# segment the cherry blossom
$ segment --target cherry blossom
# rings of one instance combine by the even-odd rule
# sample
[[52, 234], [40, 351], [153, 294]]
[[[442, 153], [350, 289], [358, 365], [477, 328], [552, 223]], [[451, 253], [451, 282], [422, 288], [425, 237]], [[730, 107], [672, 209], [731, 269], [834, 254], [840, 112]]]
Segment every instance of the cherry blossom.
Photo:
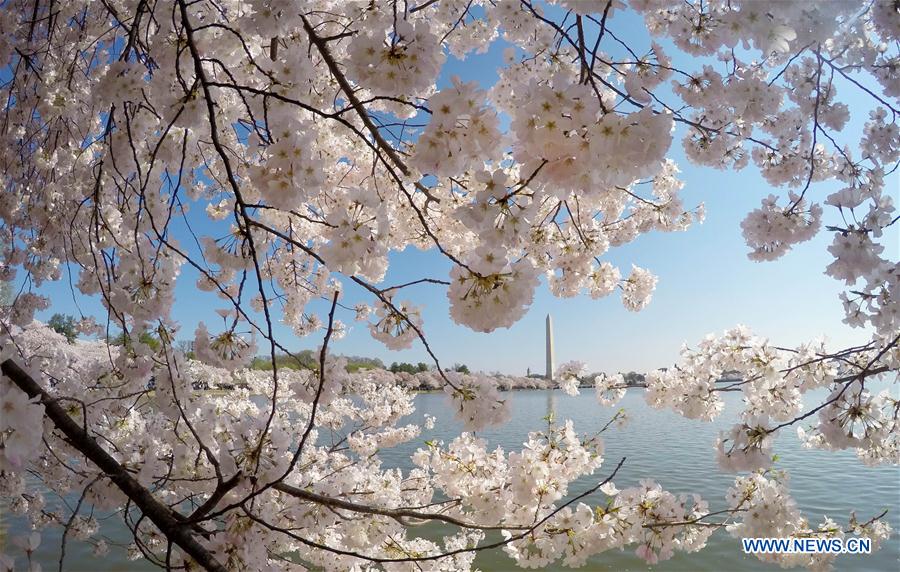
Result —
[[562, 364], [553, 375], [558, 381], [559, 386], [566, 394], [574, 396], [579, 394], [578, 387], [580, 381], [580, 377], [585, 373], [586, 367], [583, 362], [573, 361]]
[[[627, 547], [651, 565], [701, 548], [723, 527], [736, 536], [864, 536], [883, 546], [892, 532], [878, 515], [812, 524], [803, 519], [775, 459], [778, 434], [796, 431], [809, 449], [852, 450], [866, 466], [900, 462], [895, 382], [900, 365], [896, 196], [900, 143], [897, 2], [733, 0], [319, 2], [312, 6], [262, 0], [135, 3], [13, 0], [0, 15], [3, 127], [0, 133], [0, 277], [10, 295], [0, 302], [0, 492], [33, 531], [0, 557], [0, 569], [37, 567], [29, 558], [54, 526], [101, 554], [114, 549], [87, 507], [124, 518], [132, 533], [127, 555], [173, 568], [295, 570], [292, 558], [324, 570], [468, 570], [492, 537], [518, 567], [581, 566], [592, 556]], [[704, 498], [668, 492], [653, 480], [619, 489], [599, 435], [582, 435], [570, 420], [549, 419], [517, 449], [490, 448], [479, 432], [512, 418], [507, 388], [549, 386], [548, 380], [446, 371], [412, 289], [431, 288], [446, 294], [450, 319], [478, 333], [511, 327], [526, 315], [544, 284], [552, 296], [603, 298], [617, 290], [627, 311], [650, 306], [659, 279], [630, 256], [650, 233], [687, 232], [707, 214], [678, 177], [676, 139], [686, 161], [707, 169], [757, 169], [765, 181], [740, 227], [750, 261], [774, 261], [796, 248], [821, 249], [825, 277], [843, 288], [836, 303], [865, 342], [843, 349], [818, 339], [786, 346], [739, 327], [685, 346], [676, 365], [646, 375], [645, 401], [702, 423], [722, 415], [724, 392], [739, 392], [743, 409], [709, 449], [723, 469], [739, 472], [724, 511], [711, 512]], [[351, 373], [331, 345], [355, 323], [390, 349], [422, 348], [434, 367], [414, 375], [373, 370]], [[467, 433], [419, 448], [411, 470], [388, 469], [381, 454], [444, 419], [413, 422], [413, 389], [440, 389]], [[61, 303], [53, 284], [71, 294], [80, 336], [73, 343], [34, 320]], [[388, 284], [397, 255], [411, 247], [440, 259], [439, 273]], [[626, 392], [622, 375], [602, 374], [593, 379], [599, 405], [614, 405]], [[781, 566], [827, 567], [830, 556], [764, 556]], [[576, 395], [583, 368], [569, 363], [557, 373], [562, 390]], [[200, 304], [222, 319], [188, 324], [183, 305]], [[414, 526], [425, 521], [448, 526], [446, 537], [426, 538]], [[79, 506], [51, 506], [47, 496], [78, 494]], [[303, 366], [295, 347], [314, 347], [317, 364]], [[271, 360], [271, 371], [247, 368], [256, 357]], [[493, 61], [476, 82], [468, 71]]]

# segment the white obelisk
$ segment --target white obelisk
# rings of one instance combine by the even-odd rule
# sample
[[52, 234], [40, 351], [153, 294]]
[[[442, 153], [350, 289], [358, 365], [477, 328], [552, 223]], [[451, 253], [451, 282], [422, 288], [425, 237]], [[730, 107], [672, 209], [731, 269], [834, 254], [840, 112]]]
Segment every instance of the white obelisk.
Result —
[[554, 369], [554, 344], [553, 339], [552, 318], [549, 313], [546, 318], [546, 379], [549, 381], [553, 381]]

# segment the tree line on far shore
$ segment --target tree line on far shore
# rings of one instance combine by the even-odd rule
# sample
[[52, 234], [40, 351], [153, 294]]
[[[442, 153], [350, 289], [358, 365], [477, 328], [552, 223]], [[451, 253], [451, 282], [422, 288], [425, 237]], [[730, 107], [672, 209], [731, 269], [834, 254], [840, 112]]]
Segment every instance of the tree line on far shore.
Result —
[[[347, 360], [346, 369], [350, 373], [371, 369], [383, 369], [396, 374], [408, 374], [412, 386], [419, 378], [414, 375], [433, 371], [434, 367], [422, 362], [414, 364], [406, 362], [392, 362], [388, 367], [381, 359], [362, 356], [342, 356]], [[319, 366], [319, 356], [314, 350], [306, 349], [290, 354], [276, 354], [274, 362], [279, 369], [308, 370], [317, 371]], [[540, 389], [548, 386], [544, 375], [530, 373], [524, 377], [508, 376], [496, 372], [489, 375], [509, 381], [501, 385], [503, 389], [526, 388]], [[77, 321], [73, 316], [56, 313], [48, 320], [47, 325], [56, 332], [65, 336], [69, 343], [74, 343], [78, 336]], [[270, 356], [256, 356], [249, 365], [250, 369], [267, 371], [273, 369], [273, 361]], [[631, 371], [622, 374], [626, 385], [640, 387], [645, 383], [645, 374]], [[159, 347], [160, 339], [150, 332], [144, 332], [139, 335], [139, 341], [155, 349]], [[108, 338], [113, 345], [127, 346], [131, 340], [123, 332]], [[188, 358], [193, 358], [192, 342], [179, 340], [176, 344]], [[580, 377], [582, 387], [592, 385], [594, 379], [600, 372], [596, 372]], [[472, 373], [466, 364], [456, 363], [450, 370], [465, 374]], [[725, 372], [722, 378], [731, 379], [739, 372]], [[422, 387], [410, 387], [414, 389], [430, 389], [424, 382]], [[523, 382], [510, 381], [519, 379]]]

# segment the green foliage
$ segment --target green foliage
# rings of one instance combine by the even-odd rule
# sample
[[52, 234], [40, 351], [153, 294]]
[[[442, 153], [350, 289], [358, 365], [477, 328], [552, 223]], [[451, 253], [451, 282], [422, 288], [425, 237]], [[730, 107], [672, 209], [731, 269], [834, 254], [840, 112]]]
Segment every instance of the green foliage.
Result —
[[[307, 349], [294, 353], [294, 355], [276, 354], [275, 363], [279, 369], [310, 370], [318, 370], [319, 364], [319, 356], [317, 352]], [[384, 368], [384, 364], [379, 359], [356, 356], [344, 356], [347, 360], [346, 370], [352, 373], [360, 370], [380, 368]], [[251, 369], [270, 371], [273, 367], [271, 358], [267, 356], [256, 356], [250, 364]]]
[[176, 342], [176, 346], [184, 355], [188, 359], [195, 359], [195, 353], [193, 349], [194, 346], [193, 341], [181, 340]]
[[458, 363], [453, 366], [453, 371], [465, 374], [469, 374], [470, 372], [469, 368], [464, 364], [460, 364]]
[[[276, 354], [274, 363], [280, 369], [287, 369], [300, 370], [309, 369], [314, 370], [318, 369], [318, 364], [319, 358], [313, 350], [303, 350], [292, 355], [282, 354]], [[250, 364], [251, 369], [270, 371], [273, 367], [272, 359], [268, 356], [256, 356]]]
[[[157, 336], [150, 332], [144, 331], [137, 336], [137, 339], [148, 346], [154, 351], [158, 350], [161, 346], [161, 342]], [[132, 344], [133, 334], [126, 336], [124, 332], [112, 337], [108, 339], [109, 343], [113, 345], [123, 346], [127, 348]]]
[[55, 313], [46, 324], [56, 332], [66, 337], [68, 343], [73, 344], [78, 334], [76, 326], [76, 321], [74, 317], [70, 315], [64, 315], [59, 313]]
[[413, 374], [428, 371], [428, 367], [427, 364], [421, 362], [416, 365], [410, 363], [402, 362], [401, 363], [393, 362], [389, 368], [389, 372], [398, 373], [403, 372]]
[[632, 371], [622, 375], [624, 380], [628, 385], [633, 385], [640, 384], [645, 382], [645, 375]]
[[353, 371], [368, 369], [384, 369], [385, 367], [384, 363], [379, 358], [371, 358], [360, 356], [355, 356], [352, 355], [348, 356], [344, 356], [347, 360], [347, 370], [352, 372]]
[[0, 306], [7, 306], [11, 305], [14, 297], [13, 288], [12, 283], [5, 281], [0, 281]]

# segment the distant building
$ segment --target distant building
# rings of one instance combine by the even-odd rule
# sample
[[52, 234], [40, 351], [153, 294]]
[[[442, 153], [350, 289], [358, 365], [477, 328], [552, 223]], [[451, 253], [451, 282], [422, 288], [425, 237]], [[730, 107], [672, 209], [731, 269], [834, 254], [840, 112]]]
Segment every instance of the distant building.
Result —
[[549, 313], [546, 318], [546, 373], [545, 378], [549, 381], [554, 381], [553, 373], [555, 368], [554, 365], [554, 350], [552, 317]]

